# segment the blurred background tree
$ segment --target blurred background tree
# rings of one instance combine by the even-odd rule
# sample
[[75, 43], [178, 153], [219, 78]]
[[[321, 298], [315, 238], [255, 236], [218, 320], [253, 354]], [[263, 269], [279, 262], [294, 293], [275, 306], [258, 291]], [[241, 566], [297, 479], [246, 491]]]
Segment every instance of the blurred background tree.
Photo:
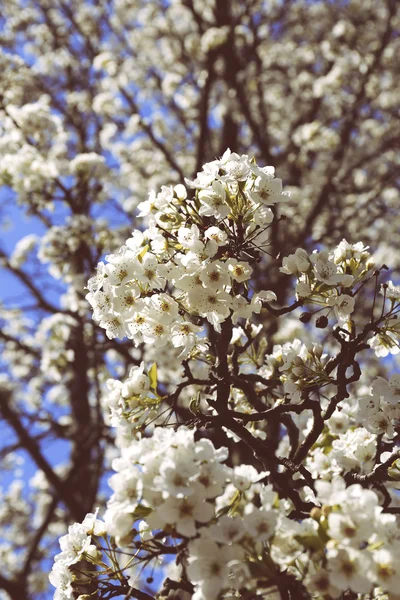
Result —
[[[47, 575], [52, 556], [58, 551], [58, 538], [70, 524], [104, 502], [105, 476], [113, 452], [107, 412], [104, 408], [105, 381], [112, 376], [124, 377], [130, 366], [151, 359], [151, 350], [134, 349], [131, 343], [109, 340], [93, 322], [83, 289], [104, 254], [115, 251], [133, 231], [136, 207], [163, 184], [177, 185], [227, 148], [254, 156], [260, 164], [273, 165], [291, 194], [280, 213], [287, 221], [274, 220], [267, 249], [269, 265], [301, 246], [309, 251], [324, 244], [336, 244], [344, 238], [370, 245], [378, 263], [390, 262], [395, 274], [400, 266], [399, 189], [399, 100], [400, 6], [395, 0], [99, 0], [0, 0], [0, 199], [2, 220], [29, 230], [12, 248], [5, 233], [0, 248], [3, 287], [0, 309], [1, 378], [1, 451], [3, 475], [0, 517], [0, 598], [16, 600], [49, 598]], [[276, 292], [280, 302], [288, 301], [287, 277], [275, 281], [262, 258], [256, 282]], [[158, 370], [165, 387], [176, 375], [169, 355]], [[265, 325], [272, 341], [283, 338], [276, 319]], [[295, 327], [295, 318], [284, 326]]]

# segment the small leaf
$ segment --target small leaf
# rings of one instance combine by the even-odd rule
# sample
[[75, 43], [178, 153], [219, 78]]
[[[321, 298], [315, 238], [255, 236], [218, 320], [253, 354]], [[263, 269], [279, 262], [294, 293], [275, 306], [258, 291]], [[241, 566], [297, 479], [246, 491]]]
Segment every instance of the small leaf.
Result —
[[146, 518], [152, 511], [153, 510], [149, 507], [138, 505], [135, 509], [132, 515], [135, 519], [135, 520], [141, 518]]
[[198, 415], [199, 414], [200, 406], [200, 392], [198, 392], [198, 393], [191, 397], [191, 399], [189, 405], [189, 409], [194, 415]]
[[294, 536], [294, 539], [301, 544], [308, 550], [314, 551], [318, 551], [324, 547], [324, 544], [322, 540], [317, 536], [311, 535], [307, 535], [309, 536]]
[[147, 252], [149, 248], [149, 245], [146, 245], [141, 251], [138, 255], [138, 257], [137, 257], [140, 262], [142, 262], [143, 258]]
[[400, 481], [400, 460], [395, 460], [391, 465], [388, 470], [388, 474], [392, 479], [396, 481]]
[[148, 376], [150, 381], [150, 388], [154, 390], [158, 389], [157, 388], [157, 367], [156, 363], [153, 363], [153, 364], [148, 372]]

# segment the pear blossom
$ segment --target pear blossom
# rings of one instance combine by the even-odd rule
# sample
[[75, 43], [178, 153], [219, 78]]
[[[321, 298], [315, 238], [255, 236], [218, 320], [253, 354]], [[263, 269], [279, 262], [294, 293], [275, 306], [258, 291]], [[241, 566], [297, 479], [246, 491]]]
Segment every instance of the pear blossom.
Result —
[[185, 355], [191, 351], [195, 347], [198, 342], [198, 333], [202, 331], [202, 327], [197, 326], [190, 322], [186, 321], [182, 321], [172, 325], [170, 335], [171, 333], [171, 341], [173, 345], [178, 348], [182, 348], [181, 354]]
[[272, 179], [264, 177], [257, 177], [251, 190], [247, 192], [253, 202], [260, 202], [266, 205], [272, 205], [278, 202], [284, 197], [282, 193], [282, 180], [276, 178]]
[[330, 260], [326, 251], [323, 251], [312, 254], [309, 258], [314, 265], [314, 269], [317, 280], [329, 285], [341, 284], [347, 286], [353, 282], [353, 276], [339, 273], [336, 264], [331, 260]]
[[276, 514], [272, 511], [261, 510], [254, 508], [251, 512], [245, 515], [244, 520], [244, 526], [247, 532], [257, 541], [262, 542], [272, 537], [274, 533], [277, 522]]
[[158, 510], [157, 515], [165, 523], [175, 525], [177, 533], [185, 536], [192, 537], [196, 534], [196, 527], [195, 522], [205, 523], [211, 520], [214, 515], [214, 507], [209, 503], [205, 501], [201, 494], [196, 494], [183, 499], [177, 498], [177, 499], [170, 497], [165, 502]]
[[282, 261], [282, 266], [280, 269], [281, 272], [288, 274], [293, 274], [305, 272], [309, 270], [310, 266], [310, 262], [309, 257], [306, 251], [300, 248], [298, 248], [295, 253], [283, 258]]
[[392, 405], [400, 403], [400, 375], [397, 374], [390, 377], [389, 381], [388, 381], [382, 377], [379, 377], [375, 379], [372, 385], [372, 392], [377, 396], [384, 399], [388, 403]]
[[370, 338], [369, 343], [370, 347], [374, 350], [377, 357], [383, 358], [391, 354], [396, 355], [400, 353], [400, 346], [397, 337], [392, 331], [387, 331], [383, 334], [377, 334]]
[[226, 261], [226, 265], [231, 276], [234, 280], [240, 283], [247, 280], [251, 278], [252, 268], [248, 264], [242, 261], [242, 262], [236, 260], [231, 258]]
[[74, 591], [72, 585], [73, 579], [73, 575], [68, 566], [61, 562], [56, 562], [53, 566], [51, 573], [49, 574], [49, 578], [50, 582], [56, 589], [54, 596], [57, 600], [73, 600], [74, 596]]
[[223, 588], [228, 586], [229, 578], [229, 568], [232, 561], [236, 561], [241, 555], [239, 547], [225, 546], [219, 548], [218, 544], [208, 539], [201, 538], [192, 542], [189, 546], [189, 550], [190, 554], [189, 559], [188, 573], [192, 581], [197, 584], [199, 593], [198, 598], [210, 598], [210, 600], [216, 599]]
[[384, 289], [382, 290], [381, 288], [381, 293], [385, 293], [386, 297], [387, 298], [394, 301], [400, 301], [400, 285], [395, 285], [390, 279], [386, 284]]
[[125, 380], [122, 386], [121, 394], [123, 398], [129, 398], [133, 396], [145, 394], [149, 391], [150, 387], [148, 376], [144, 374], [144, 363], [143, 360], [139, 367], [132, 367], [129, 374], [129, 378]]
[[230, 284], [229, 269], [227, 270], [224, 264], [218, 261], [212, 261], [205, 267], [199, 272], [199, 277], [203, 284], [207, 289], [214, 290], [218, 291], [219, 290]]
[[328, 305], [334, 308], [335, 313], [339, 321], [346, 320], [350, 314], [354, 311], [355, 301], [354, 297], [350, 296], [347, 294], [342, 294], [338, 296], [330, 296], [327, 300]]
[[354, 548], [348, 547], [338, 547], [337, 549], [333, 549], [328, 552], [328, 568], [330, 580], [334, 586], [343, 591], [349, 588], [360, 593], [367, 593], [370, 589], [371, 584], [367, 576], [371, 563], [371, 559], [364, 553]]
[[209, 239], [213, 239], [218, 245], [219, 246], [225, 246], [228, 240], [228, 234], [224, 231], [218, 227], [214, 226], [207, 228], [204, 234], [205, 238]]
[[214, 181], [209, 189], [201, 190], [198, 195], [201, 205], [199, 213], [204, 216], [214, 216], [218, 219], [223, 219], [229, 215], [230, 208], [227, 202], [226, 203], [227, 192], [222, 183], [218, 181]]

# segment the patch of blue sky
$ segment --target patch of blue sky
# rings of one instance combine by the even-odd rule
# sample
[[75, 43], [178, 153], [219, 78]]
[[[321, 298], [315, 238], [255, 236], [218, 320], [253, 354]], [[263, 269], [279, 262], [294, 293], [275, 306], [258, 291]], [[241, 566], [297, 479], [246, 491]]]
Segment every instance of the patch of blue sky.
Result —
[[[40, 237], [46, 232], [46, 227], [35, 215], [28, 215], [25, 207], [17, 204], [16, 195], [10, 188], [2, 187], [0, 191], [1, 237], [1, 247], [8, 255], [12, 253], [20, 239], [28, 235], [34, 234]], [[30, 319], [35, 311], [35, 302], [27, 293], [27, 288], [15, 274], [3, 268], [0, 275], [3, 294], [2, 299], [5, 306], [23, 306], [29, 313]], [[60, 306], [59, 301], [60, 295], [65, 292], [65, 286], [60, 282], [55, 281], [42, 267], [39, 271], [37, 260], [20, 268], [30, 275], [35, 286], [45, 293], [46, 299], [56, 306]], [[59, 216], [59, 222], [63, 222], [63, 217]], [[34, 309], [28, 310], [30, 305]]]

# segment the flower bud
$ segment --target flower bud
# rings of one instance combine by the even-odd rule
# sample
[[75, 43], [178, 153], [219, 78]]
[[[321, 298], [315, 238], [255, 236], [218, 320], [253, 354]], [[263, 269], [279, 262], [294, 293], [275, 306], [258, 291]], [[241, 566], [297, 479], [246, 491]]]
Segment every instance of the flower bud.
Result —
[[316, 521], [318, 522], [321, 519], [322, 513], [321, 509], [319, 507], [315, 507], [311, 509], [310, 513], [310, 517]]
[[321, 514], [322, 516], [327, 517], [332, 511], [332, 507], [328, 505], [323, 505], [321, 509]]
[[319, 344], [315, 344], [313, 348], [313, 352], [314, 356], [320, 359], [323, 353], [323, 347]]
[[299, 320], [303, 323], [307, 323], [311, 320], [312, 316], [312, 314], [307, 312], [304, 312], [300, 315]]
[[319, 317], [318, 318], [316, 321], [316, 327], [319, 328], [323, 329], [327, 327], [328, 323], [328, 318], [324, 315], [323, 315]]

